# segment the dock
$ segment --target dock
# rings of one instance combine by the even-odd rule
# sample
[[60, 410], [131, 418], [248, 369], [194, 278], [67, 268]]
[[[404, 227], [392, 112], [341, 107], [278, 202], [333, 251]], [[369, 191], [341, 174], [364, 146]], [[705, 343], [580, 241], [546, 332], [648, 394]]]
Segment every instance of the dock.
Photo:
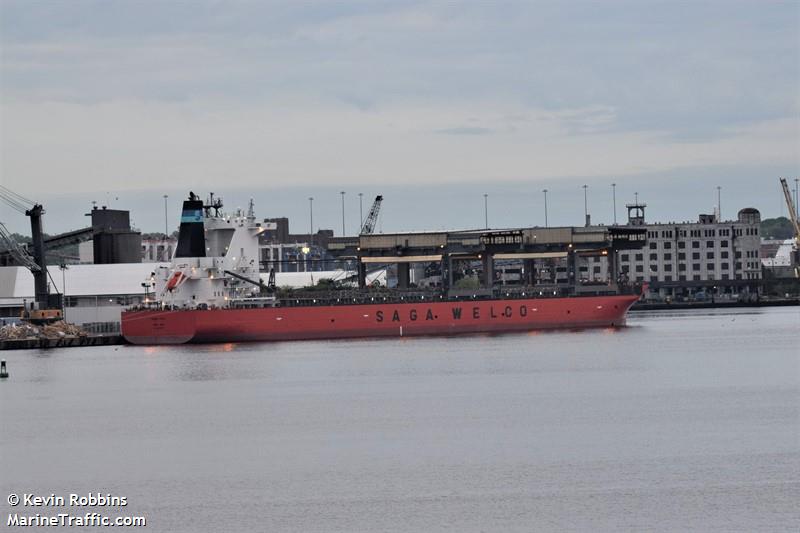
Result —
[[54, 338], [50, 337], [15, 339], [0, 340], [0, 350], [29, 349], [43, 349], [65, 347], [100, 346], [120, 345], [126, 343], [121, 335], [91, 335], [89, 336], [67, 336]]

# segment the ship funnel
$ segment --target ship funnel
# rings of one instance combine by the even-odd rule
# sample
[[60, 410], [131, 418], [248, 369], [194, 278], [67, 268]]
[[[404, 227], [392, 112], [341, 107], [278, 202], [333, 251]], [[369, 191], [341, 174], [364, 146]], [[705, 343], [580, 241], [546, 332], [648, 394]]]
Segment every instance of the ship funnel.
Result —
[[175, 257], [205, 257], [206, 252], [203, 217], [203, 202], [197, 198], [194, 194], [190, 194], [189, 200], [184, 200], [182, 209], [178, 240]]

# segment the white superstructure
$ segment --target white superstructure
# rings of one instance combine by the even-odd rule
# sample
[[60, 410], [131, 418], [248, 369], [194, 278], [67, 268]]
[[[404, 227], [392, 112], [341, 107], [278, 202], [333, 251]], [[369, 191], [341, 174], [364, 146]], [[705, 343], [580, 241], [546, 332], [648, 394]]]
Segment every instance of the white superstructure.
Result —
[[[258, 235], [264, 230], [256, 220], [252, 200], [246, 213], [240, 209], [231, 215], [223, 213], [221, 200], [210, 197], [208, 203], [197, 209], [199, 202], [192, 194], [189, 201], [184, 202], [178, 248], [169, 266], [159, 266], [147, 281], [153, 293], [149, 303], [155, 302], [162, 306], [193, 309], [200, 307], [227, 307], [230, 301], [257, 296], [260, 290]], [[187, 256], [186, 250], [200, 250], [206, 256]], [[237, 278], [230, 273], [249, 279], [252, 283]], [[197, 231], [202, 224], [202, 233]]]

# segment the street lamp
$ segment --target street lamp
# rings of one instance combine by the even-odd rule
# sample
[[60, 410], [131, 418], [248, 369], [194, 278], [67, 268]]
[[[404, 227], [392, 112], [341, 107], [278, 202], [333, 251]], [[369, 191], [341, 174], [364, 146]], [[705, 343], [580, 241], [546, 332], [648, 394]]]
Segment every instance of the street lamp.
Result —
[[543, 189], [544, 197], [544, 210], [545, 224], [545, 228], [549, 227], [548, 226], [548, 210], [547, 197], [548, 189]]
[[616, 199], [616, 195], [615, 191], [616, 187], [616, 183], [612, 183], [612, 187], [613, 209], [613, 222], [615, 226], [617, 223]]
[[313, 247], [314, 234], [313, 236], [313, 197], [309, 197], [308, 200], [309, 200], [310, 220], [310, 229], [309, 233], [310, 239], [310, 243]]
[[584, 191], [585, 223], [585, 226], [588, 227], [589, 225], [588, 204], [588, 196], [587, 191], [589, 186], [585, 184], [581, 187], [585, 190]]
[[363, 219], [363, 193], [358, 193], [359, 199], [359, 213], [360, 217], [359, 230], [360, 232], [360, 229], [363, 225], [364, 220]]
[[488, 194], [483, 194], [484, 198], [485, 222], [485, 229], [488, 229]]
[[800, 217], [800, 205], [798, 205], [798, 183], [800, 182], [800, 178], [796, 178], [794, 179], [795, 183], [795, 211], [796, 211], [795, 215], [796, 217]]
[[346, 233], [345, 226], [345, 191], [341, 191], [340, 194], [341, 194], [342, 212], [342, 236], [344, 237]]
[[66, 293], [65, 276], [65, 272], [69, 267], [64, 263], [60, 263], [59, 267], [62, 273], [62, 286], [61, 290], [62, 310], [62, 318], [66, 321], [66, 314], [65, 310], [66, 304]]
[[167, 194], [163, 195], [164, 200], [165, 218], [165, 240], [169, 238], [168, 231], [168, 206], [167, 202], [168, 196]]

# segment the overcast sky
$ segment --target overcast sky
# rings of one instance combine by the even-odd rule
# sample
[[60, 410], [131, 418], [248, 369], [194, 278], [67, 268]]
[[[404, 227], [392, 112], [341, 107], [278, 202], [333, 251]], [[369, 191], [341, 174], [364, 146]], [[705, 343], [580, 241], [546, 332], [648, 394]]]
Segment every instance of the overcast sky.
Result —
[[[0, 182], [18, 192], [46, 203], [50, 231], [79, 227], [90, 201], [119, 198], [115, 207], [132, 208], [134, 221], [146, 232], [163, 229], [163, 193], [176, 199], [187, 191], [221, 193], [241, 204], [256, 196], [260, 216], [291, 216], [295, 231], [307, 231], [308, 195], [315, 196], [315, 225], [341, 230], [340, 190], [347, 190], [348, 233], [355, 232], [358, 216], [357, 192], [387, 194], [384, 230], [483, 226], [483, 192], [490, 194], [490, 226], [543, 224], [543, 187], [551, 189], [550, 223], [582, 224], [584, 182], [590, 186], [590, 209], [598, 222], [612, 222], [611, 182], [618, 182], [618, 217], [636, 190], [650, 205], [651, 218], [664, 221], [689, 219], [714, 209], [717, 185], [723, 187], [723, 215], [750, 204], [771, 217], [784, 213], [777, 177], [800, 177], [800, 2], [446, 2], [39, 2], [2, 0], [0, 10]], [[0, 219], [12, 228], [25, 228], [26, 220], [2, 207]], [[170, 225], [177, 222], [177, 203], [169, 207]]]

